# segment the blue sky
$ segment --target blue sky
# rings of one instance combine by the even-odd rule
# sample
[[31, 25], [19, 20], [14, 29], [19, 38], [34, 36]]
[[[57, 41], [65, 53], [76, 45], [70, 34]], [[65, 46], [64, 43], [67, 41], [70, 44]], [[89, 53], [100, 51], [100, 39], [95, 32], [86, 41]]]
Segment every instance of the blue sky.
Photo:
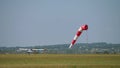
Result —
[[116, 43], [120, 43], [120, 18], [120, 0], [0, 0], [0, 46], [27, 46], [42, 45], [61, 44], [66, 43], [70, 44], [77, 30], [80, 26], [84, 24], [88, 24], [89, 28], [87, 32], [85, 30], [82, 34], [77, 41], [77, 43], [86, 43], [88, 38], [88, 43], [99, 42]]

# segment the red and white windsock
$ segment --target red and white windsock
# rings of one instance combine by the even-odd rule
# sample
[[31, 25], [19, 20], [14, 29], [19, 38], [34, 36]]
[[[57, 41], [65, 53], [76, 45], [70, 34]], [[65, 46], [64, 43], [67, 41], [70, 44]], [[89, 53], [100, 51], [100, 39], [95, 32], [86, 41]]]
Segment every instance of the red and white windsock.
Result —
[[70, 48], [74, 45], [76, 41], [81, 34], [83, 30], [87, 30], [88, 29], [88, 25], [86, 24], [82, 26], [78, 29], [78, 30], [71, 43], [69, 47]]

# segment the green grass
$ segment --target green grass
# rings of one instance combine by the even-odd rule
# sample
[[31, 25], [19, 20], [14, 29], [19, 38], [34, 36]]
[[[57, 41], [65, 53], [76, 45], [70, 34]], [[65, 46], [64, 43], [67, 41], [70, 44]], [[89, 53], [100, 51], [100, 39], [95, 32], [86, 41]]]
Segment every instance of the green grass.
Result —
[[89, 55], [85, 54], [84, 55], [72, 54], [30, 54], [32, 55], [24, 54], [8, 54], [6, 55], [0, 55], [0, 68], [120, 68], [120, 55], [109, 55], [99, 54], [101, 55], [93, 54], [87, 54]]

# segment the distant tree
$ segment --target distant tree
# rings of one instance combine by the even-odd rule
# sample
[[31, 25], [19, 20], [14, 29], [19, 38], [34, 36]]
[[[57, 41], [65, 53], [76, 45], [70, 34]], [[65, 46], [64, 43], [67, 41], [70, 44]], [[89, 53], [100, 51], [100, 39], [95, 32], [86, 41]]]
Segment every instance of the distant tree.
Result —
[[104, 51], [104, 54], [109, 54], [109, 52], [108, 51]]

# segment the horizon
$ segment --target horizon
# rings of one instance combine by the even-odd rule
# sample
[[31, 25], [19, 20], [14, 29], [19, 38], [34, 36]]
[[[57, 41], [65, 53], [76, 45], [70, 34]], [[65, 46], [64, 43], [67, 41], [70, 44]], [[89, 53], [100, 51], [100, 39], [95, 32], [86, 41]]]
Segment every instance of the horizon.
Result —
[[[67, 44], [69, 47], [70, 43], [64, 43], [62, 44], [54, 44], [42, 45], [38, 45], [26, 46], [0, 46], [1, 47], [29, 47], [42, 46], [49, 46], [58, 45], [62, 45]], [[112, 45], [116, 44], [120, 44], [120, 43], [113, 43], [101, 42], [94, 42], [90, 43], [77, 43], [73, 45], [82, 44], [98, 44], [102, 43], [107, 44], [114, 44]]]

